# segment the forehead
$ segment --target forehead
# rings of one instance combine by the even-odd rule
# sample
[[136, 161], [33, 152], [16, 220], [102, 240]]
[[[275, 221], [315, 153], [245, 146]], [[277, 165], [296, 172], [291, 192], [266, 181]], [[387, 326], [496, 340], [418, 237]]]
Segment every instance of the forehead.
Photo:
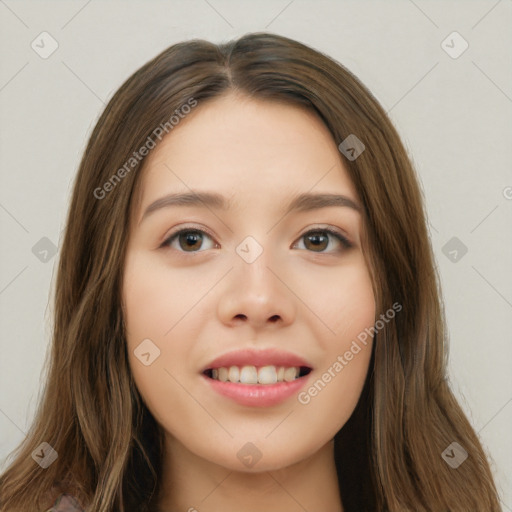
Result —
[[166, 194], [199, 190], [217, 191], [230, 199], [230, 203], [233, 208], [253, 203], [274, 203], [301, 193], [318, 191], [344, 194], [356, 201], [357, 197], [354, 188], [332, 136], [318, 116], [309, 110], [288, 104], [250, 98], [234, 94], [228, 95], [200, 104], [175, 127], [150, 154], [145, 162], [142, 179], [140, 201], [141, 211], [151, 202]]

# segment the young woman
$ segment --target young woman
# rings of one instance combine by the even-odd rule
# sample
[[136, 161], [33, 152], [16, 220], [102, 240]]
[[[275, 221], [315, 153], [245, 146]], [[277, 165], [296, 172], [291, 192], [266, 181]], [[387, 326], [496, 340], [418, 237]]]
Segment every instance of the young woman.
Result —
[[343, 66], [313, 49], [283, 37], [260, 32], [220, 46], [197, 40], [173, 45], [135, 73], [114, 95], [93, 131], [78, 172], [59, 263], [51, 363], [44, 396], [32, 428], [0, 482], [0, 509], [5, 512], [48, 510], [133, 511], [392, 511], [498, 511], [499, 501], [486, 456], [475, 433], [448, 386], [446, 372], [446, 328], [423, 202], [415, 173], [395, 129], [371, 93]]

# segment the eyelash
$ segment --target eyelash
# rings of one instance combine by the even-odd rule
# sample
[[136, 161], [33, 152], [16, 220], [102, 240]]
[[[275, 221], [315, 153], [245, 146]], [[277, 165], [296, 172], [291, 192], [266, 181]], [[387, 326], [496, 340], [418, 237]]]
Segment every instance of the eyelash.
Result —
[[[346, 237], [334, 229], [327, 227], [310, 229], [299, 237], [299, 240], [312, 233], [326, 233], [337, 239], [345, 249], [350, 249], [353, 245]], [[161, 245], [161, 248], [167, 249], [171, 249], [170, 244], [182, 234], [185, 233], [197, 233], [205, 235], [213, 239], [213, 236], [207, 232], [201, 229], [192, 227], [184, 227], [170, 234]], [[205, 250], [193, 251], [184, 251], [179, 249], [175, 249], [179, 254], [184, 256], [196, 254], [204, 251]], [[307, 251], [316, 254], [331, 254], [331, 252], [321, 251]]]

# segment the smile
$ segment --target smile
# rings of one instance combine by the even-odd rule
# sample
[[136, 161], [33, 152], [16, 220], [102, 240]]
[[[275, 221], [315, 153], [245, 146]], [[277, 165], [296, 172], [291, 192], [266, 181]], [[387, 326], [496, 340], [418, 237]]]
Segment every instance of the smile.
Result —
[[242, 367], [237, 366], [223, 367], [205, 370], [204, 374], [209, 378], [223, 382], [240, 383], [246, 385], [271, 385], [280, 382], [291, 382], [310, 373], [311, 369], [303, 366], [299, 367], [289, 367], [270, 365], [258, 367], [251, 365], [247, 365]]

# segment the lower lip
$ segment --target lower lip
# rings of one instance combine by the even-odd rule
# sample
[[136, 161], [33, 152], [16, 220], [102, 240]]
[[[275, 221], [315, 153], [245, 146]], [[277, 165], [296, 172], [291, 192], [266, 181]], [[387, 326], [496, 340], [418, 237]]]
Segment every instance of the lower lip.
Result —
[[286, 400], [298, 392], [305, 384], [312, 372], [307, 375], [296, 379], [290, 382], [280, 382], [275, 384], [263, 385], [253, 385], [219, 381], [203, 375], [203, 378], [207, 380], [213, 390], [222, 395], [231, 399], [241, 405], [255, 407], [269, 407], [280, 403]]

